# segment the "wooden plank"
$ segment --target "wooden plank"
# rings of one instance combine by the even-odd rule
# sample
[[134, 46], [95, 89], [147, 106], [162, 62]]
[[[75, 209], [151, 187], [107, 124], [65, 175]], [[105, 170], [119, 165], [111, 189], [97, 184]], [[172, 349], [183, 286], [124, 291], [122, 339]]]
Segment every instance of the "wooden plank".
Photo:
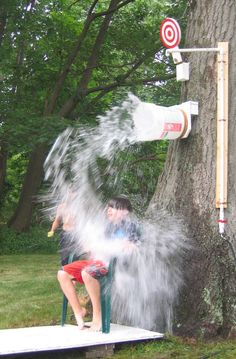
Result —
[[[106, 351], [111, 353], [113, 344], [132, 342], [163, 339], [163, 334], [138, 328], [131, 327], [115, 324], [111, 324], [111, 330], [109, 334], [107, 334], [100, 332], [92, 332], [88, 330], [79, 330], [77, 326], [72, 325], [58, 326], [47, 326], [9, 329], [0, 330], [0, 357], [3, 356], [14, 355], [26, 353], [49, 352], [50, 351], [72, 349], [84, 350], [86, 348], [97, 346], [105, 346]], [[94, 349], [89, 355], [94, 355]], [[104, 347], [101, 347], [104, 355]]]
[[[227, 192], [228, 170], [228, 42], [218, 42], [218, 48], [224, 48], [223, 63], [223, 74], [221, 68], [222, 61], [222, 57], [219, 53], [217, 56], [217, 139], [216, 162], [216, 208], [220, 208], [221, 204], [222, 204], [224, 208], [227, 208]], [[223, 81], [224, 91], [224, 104], [222, 100], [221, 81]], [[222, 139], [221, 130], [222, 132], [222, 120], [224, 125], [224, 132], [223, 141]], [[221, 199], [221, 195], [222, 185], [224, 193], [223, 199]]]

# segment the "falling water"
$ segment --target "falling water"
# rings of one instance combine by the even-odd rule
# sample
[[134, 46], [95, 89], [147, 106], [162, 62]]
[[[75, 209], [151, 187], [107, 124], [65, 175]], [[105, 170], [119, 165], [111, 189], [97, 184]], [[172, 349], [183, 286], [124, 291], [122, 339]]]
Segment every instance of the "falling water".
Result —
[[[182, 283], [181, 263], [182, 255], [187, 248], [186, 239], [183, 233], [181, 223], [166, 213], [154, 210], [149, 218], [136, 218], [141, 228], [141, 244], [132, 254], [124, 255], [120, 248], [119, 244], [113, 241], [107, 242], [104, 238], [104, 230], [106, 225], [105, 210], [104, 211], [106, 198], [102, 192], [103, 178], [100, 173], [98, 159], [105, 159], [107, 163], [106, 172], [108, 177], [117, 152], [125, 149], [137, 142], [132, 116], [135, 109], [141, 103], [139, 99], [132, 95], [118, 107], [114, 107], [103, 116], [98, 117], [99, 124], [97, 128], [66, 129], [56, 140], [45, 162], [45, 177], [50, 185], [47, 196], [48, 204], [47, 212], [52, 218], [55, 214], [57, 206], [61, 203], [67, 203], [67, 209], [74, 222], [73, 237], [68, 246], [68, 252], [94, 252], [102, 259], [107, 260], [115, 255], [118, 257], [112, 291], [112, 321], [116, 322], [161, 331], [171, 331], [174, 309]], [[115, 185], [118, 176], [113, 174], [112, 179]], [[145, 112], [143, 116], [145, 122]]]

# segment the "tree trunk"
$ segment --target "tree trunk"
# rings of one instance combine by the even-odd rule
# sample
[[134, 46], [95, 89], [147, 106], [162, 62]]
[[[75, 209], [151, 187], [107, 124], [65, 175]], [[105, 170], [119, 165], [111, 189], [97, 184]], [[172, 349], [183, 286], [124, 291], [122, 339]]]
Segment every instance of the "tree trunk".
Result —
[[179, 140], [170, 143], [165, 169], [159, 180], [152, 202], [157, 208], [163, 207], [182, 216], [189, 230], [189, 234], [192, 240], [193, 248], [186, 256], [184, 267], [186, 285], [181, 294], [180, 304], [176, 313], [180, 333], [190, 334], [212, 334], [221, 333], [228, 334], [235, 323], [235, 308], [236, 302], [235, 289], [235, 269], [233, 252], [228, 240], [232, 241], [235, 248], [236, 222], [236, 168], [235, 164], [236, 142], [236, 127], [235, 123], [236, 111], [236, 67], [234, 66], [236, 54], [236, 33], [235, 29], [236, 19], [236, 5], [235, 0], [199, 0], [193, 3], [187, 26], [185, 48], [192, 48], [217, 47], [219, 42], [229, 42], [229, 131], [228, 186], [228, 206], [225, 213], [228, 220], [225, 231], [225, 236], [219, 235], [217, 219], [219, 214], [215, 206], [216, 162], [216, 149], [217, 69], [216, 54], [211, 52], [187, 54], [191, 69], [189, 81], [183, 84], [181, 102], [192, 100], [199, 103], [199, 116], [192, 122], [192, 131], [187, 139]]
[[28, 229], [31, 221], [33, 207], [34, 205], [35, 197], [42, 182], [43, 178], [43, 166], [48, 150], [48, 146], [44, 144], [41, 144], [33, 151], [29, 161], [29, 163], [26, 175], [24, 181], [19, 202], [15, 212], [13, 216], [10, 220], [8, 224], [9, 226], [19, 232]]
[[7, 151], [5, 147], [3, 141], [0, 145], [0, 204], [3, 200], [5, 189], [6, 171], [7, 165]]
[[1, 46], [3, 38], [5, 31], [6, 24], [7, 20], [7, 13], [5, 9], [4, 10], [4, 6], [1, 6], [0, 9], [0, 46]]

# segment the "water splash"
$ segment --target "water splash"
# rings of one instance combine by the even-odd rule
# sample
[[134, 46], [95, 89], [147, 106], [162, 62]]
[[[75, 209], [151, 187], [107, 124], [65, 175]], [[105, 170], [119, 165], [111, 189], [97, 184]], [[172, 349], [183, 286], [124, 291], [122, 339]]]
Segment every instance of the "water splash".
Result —
[[[104, 237], [104, 231], [106, 224], [104, 205], [106, 194], [102, 193], [103, 177], [101, 176], [98, 163], [99, 159], [105, 159], [107, 163], [105, 175], [109, 176], [112, 168], [112, 164], [118, 151], [124, 150], [136, 142], [132, 114], [141, 101], [131, 94], [119, 107], [114, 107], [103, 116], [98, 117], [99, 125], [95, 128], [67, 129], [56, 140], [45, 162], [45, 178], [51, 185], [46, 199], [50, 202], [47, 209], [48, 215], [55, 215], [55, 210], [60, 203], [66, 203], [67, 211], [73, 219], [73, 235], [71, 241], [68, 245], [68, 252], [74, 251], [79, 253], [86, 251], [98, 253], [101, 259], [108, 260], [115, 254], [119, 259], [116, 266], [115, 277], [112, 290], [112, 315], [113, 321], [149, 329], [154, 329], [162, 331], [171, 331], [173, 316], [173, 308], [178, 297], [178, 293], [182, 284], [181, 263], [182, 254], [187, 247], [185, 238], [180, 221], [175, 220], [166, 213], [154, 211], [150, 219], [139, 218], [139, 222], [142, 229], [142, 245], [129, 257], [123, 255], [117, 242], [108, 243]], [[115, 186], [118, 174], [113, 173], [112, 179]], [[145, 122], [145, 112], [143, 116]]]
[[135, 254], [131, 258], [129, 266], [122, 266], [121, 262], [115, 284], [115, 291], [113, 299], [114, 319], [128, 324], [152, 330], [158, 330], [161, 332], [172, 332], [172, 327], [174, 315], [174, 308], [177, 303], [180, 289], [183, 284], [181, 267], [183, 254], [189, 247], [184, 234], [181, 220], [172, 216], [164, 211], [154, 211], [149, 219], [142, 219], [141, 223], [143, 244]]

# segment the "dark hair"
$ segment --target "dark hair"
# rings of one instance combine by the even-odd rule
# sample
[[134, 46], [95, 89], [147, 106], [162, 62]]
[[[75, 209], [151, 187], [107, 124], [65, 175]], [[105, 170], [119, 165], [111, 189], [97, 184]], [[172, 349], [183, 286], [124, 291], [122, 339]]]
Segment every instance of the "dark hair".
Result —
[[110, 207], [117, 209], [124, 210], [128, 210], [130, 213], [132, 210], [132, 206], [130, 201], [127, 197], [123, 196], [118, 196], [111, 198], [108, 203], [107, 206]]

